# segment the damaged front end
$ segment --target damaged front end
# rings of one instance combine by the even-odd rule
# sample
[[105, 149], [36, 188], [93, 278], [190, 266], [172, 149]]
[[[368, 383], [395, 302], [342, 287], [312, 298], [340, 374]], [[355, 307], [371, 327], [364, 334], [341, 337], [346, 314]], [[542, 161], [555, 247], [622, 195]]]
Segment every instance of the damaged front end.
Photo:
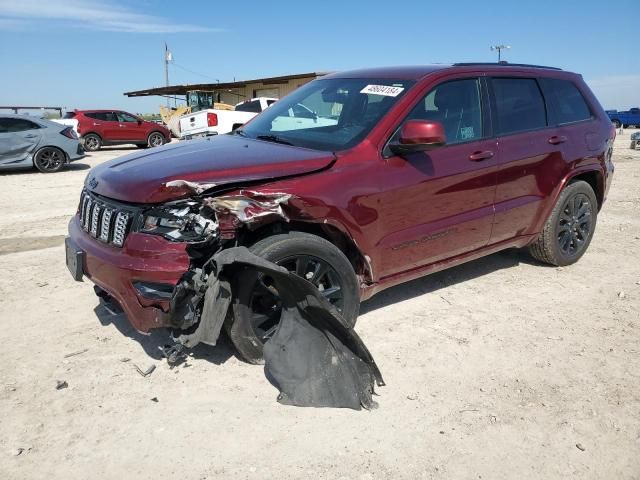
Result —
[[266, 194], [248, 190], [241, 190], [233, 195], [209, 196], [203, 195], [204, 190], [191, 182], [179, 181], [180, 186], [189, 186], [195, 195], [188, 199], [169, 202], [143, 211], [138, 230], [141, 233], [160, 236], [169, 241], [187, 243], [186, 249], [190, 260], [190, 267], [170, 293], [148, 285], [133, 284], [140, 296], [145, 298], [162, 300], [169, 305], [161, 315], [161, 324], [170, 328], [176, 341], [188, 347], [192, 347], [199, 343], [215, 345], [228, 308], [223, 307], [230, 297], [229, 289], [211, 281], [213, 269], [212, 258], [218, 251], [238, 245], [240, 232], [253, 230], [272, 220], [289, 221], [284, 209], [291, 195], [282, 193]]

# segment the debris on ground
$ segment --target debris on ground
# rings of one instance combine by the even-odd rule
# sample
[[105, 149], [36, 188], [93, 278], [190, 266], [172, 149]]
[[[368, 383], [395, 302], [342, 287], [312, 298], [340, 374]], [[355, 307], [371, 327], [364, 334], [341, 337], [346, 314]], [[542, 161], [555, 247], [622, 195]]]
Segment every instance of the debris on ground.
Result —
[[150, 399], [152, 402], [157, 403], [159, 402], [158, 398], [156, 397], [154, 397]]
[[584, 451], [586, 450], [584, 446], [580, 443], [578, 443], [575, 445], [579, 450]]
[[141, 376], [146, 377], [152, 374], [156, 367], [155, 365], [150, 365], [147, 369], [143, 371], [140, 367], [134, 364], [134, 366], [136, 370]]
[[64, 380], [57, 380], [56, 385], [56, 390], [60, 390], [63, 389], [68, 388], [68, 383]]
[[121, 357], [119, 361], [123, 363], [125, 363], [130, 361], [130, 358], [126, 357]]
[[167, 363], [168, 363], [171, 369], [185, 362], [188, 357], [187, 353], [185, 351], [185, 344], [177, 343], [173, 345], [166, 345], [157, 347], [162, 353], [163, 357], [167, 359]]
[[623, 299], [624, 299], [626, 295], [624, 291], [622, 289], [618, 294], [618, 298]]
[[85, 353], [90, 349], [86, 348], [81, 350], [69, 353], [65, 355], [64, 354], [64, 358], [67, 358]]
[[32, 450], [32, 447], [19, 447], [11, 450], [11, 455], [14, 456], [19, 456], [25, 452], [28, 453]]

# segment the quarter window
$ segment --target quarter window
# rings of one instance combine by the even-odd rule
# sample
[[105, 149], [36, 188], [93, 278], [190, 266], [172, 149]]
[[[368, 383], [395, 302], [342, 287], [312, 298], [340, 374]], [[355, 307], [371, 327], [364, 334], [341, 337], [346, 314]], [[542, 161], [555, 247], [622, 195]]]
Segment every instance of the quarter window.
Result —
[[505, 135], [530, 130], [543, 128], [547, 126], [546, 110], [542, 95], [535, 79], [519, 78], [493, 78], [492, 83], [495, 98], [497, 135]]
[[413, 109], [405, 120], [428, 120], [441, 122], [445, 130], [447, 144], [455, 144], [479, 139], [483, 137], [483, 127], [479, 79], [465, 79], [447, 82], [437, 86], [426, 95]]
[[593, 116], [584, 98], [579, 90], [571, 81], [557, 79], [543, 78], [539, 80], [546, 99], [550, 108], [550, 123], [557, 125], [587, 120]]

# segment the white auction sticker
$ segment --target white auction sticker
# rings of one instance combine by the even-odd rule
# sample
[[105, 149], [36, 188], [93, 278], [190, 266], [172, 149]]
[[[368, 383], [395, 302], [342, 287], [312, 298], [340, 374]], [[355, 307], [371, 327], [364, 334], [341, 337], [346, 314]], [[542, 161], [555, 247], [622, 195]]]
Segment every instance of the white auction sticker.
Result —
[[390, 86], [384, 85], [368, 85], [362, 89], [359, 93], [377, 95], [395, 97], [399, 95], [404, 89], [403, 87]]

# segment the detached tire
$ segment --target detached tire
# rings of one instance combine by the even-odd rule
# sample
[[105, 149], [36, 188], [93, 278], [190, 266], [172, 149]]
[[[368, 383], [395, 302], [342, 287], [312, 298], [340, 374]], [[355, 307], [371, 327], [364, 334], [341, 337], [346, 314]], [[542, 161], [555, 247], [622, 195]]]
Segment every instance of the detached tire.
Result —
[[[328, 300], [337, 307], [348, 322], [354, 325], [359, 311], [360, 297], [358, 280], [351, 264], [345, 255], [336, 247], [326, 240], [317, 236], [300, 232], [290, 232], [269, 237], [258, 242], [249, 248], [250, 252], [295, 272], [318, 286]], [[244, 272], [234, 280], [236, 294], [233, 303], [233, 314], [229, 318], [230, 322], [225, 325], [229, 337], [239, 353], [248, 363], [257, 364], [263, 363], [263, 345], [275, 332], [279, 324], [281, 312], [277, 290], [270, 284], [268, 276], [252, 272]]]
[[529, 246], [529, 252], [537, 260], [555, 266], [564, 266], [572, 264], [578, 261], [586, 251], [591, 241], [596, 226], [598, 205], [594, 191], [589, 184], [583, 181], [575, 181], [565, 187], [560, 196], [538, 239]]

